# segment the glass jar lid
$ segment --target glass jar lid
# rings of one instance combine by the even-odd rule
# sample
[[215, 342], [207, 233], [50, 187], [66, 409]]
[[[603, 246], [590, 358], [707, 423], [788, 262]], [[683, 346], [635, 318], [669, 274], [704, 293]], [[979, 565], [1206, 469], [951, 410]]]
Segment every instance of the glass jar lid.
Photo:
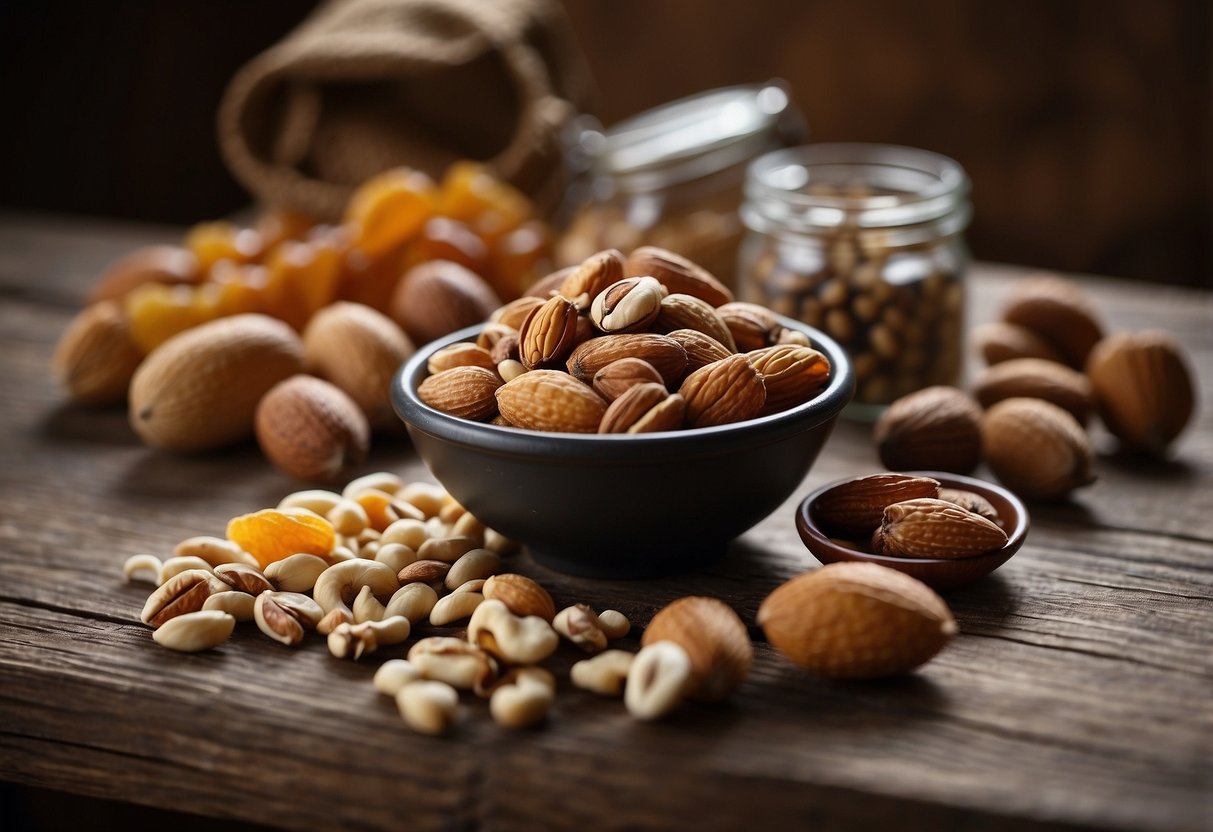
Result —
[[729, 87], [698, 94], [643, 112], [604, 130], [600, 126], [581, 129], [576, 142], [594, 175], [612, 177], [620, 188], [630, 191], [653, 190], [704, 176], [741, 163], [768, 149], [778, 130], [804, 131], [782, 81], [774, 80], [763, 85]]

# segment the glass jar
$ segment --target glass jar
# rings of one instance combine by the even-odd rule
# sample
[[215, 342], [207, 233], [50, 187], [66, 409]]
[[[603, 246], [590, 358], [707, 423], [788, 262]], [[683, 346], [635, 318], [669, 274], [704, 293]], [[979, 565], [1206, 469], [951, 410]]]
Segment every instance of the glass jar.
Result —
[[804, 122], [790, 102], [783, 82], [773, 81], [764, 85], [731, 87], [703, 93], [644, 112], [605, 130], [593, 120], [576, 128], [568, 156], [584, 172], [571, 192], [568, 228], [557, 244], [556, 255], [561, 265], [577, 263], [603, 248], [616, 248], [626, 252], [646, 243], [670, 249], [702, 265], [724, 282], [732, 286], [738, 247], [744, 232], [738, 216], [747, 165], [765, 152], [804, 141]]
[[739, 254], [740, 296], [817, 327], [839, 341], [852, 358], [857, 384], [851, 415], [872, 419], [892, 400], [928, 385], [958, 383], [962, 362], [964, 274], [969, 256], [961, 236], [971, 217], [968, 177], [957, 163], [942, 155], [907, 147], [860, 144], [818, 144], [768, 153], [749, 167], [741, 216], [748, 232]]

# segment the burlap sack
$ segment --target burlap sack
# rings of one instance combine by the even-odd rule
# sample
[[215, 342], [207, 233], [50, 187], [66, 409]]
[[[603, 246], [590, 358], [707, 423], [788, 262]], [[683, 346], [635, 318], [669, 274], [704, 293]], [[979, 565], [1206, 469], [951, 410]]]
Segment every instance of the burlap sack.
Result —
[[543, 209], [555, 206], [564, 187], [559, 132], [568, 119], [588, 106], [591, 79], [561, 10], [552, 0], [334, 0], [321, 7], [285, 39], [250, 62], [232, 79], [219, 110], [220, 147], [235, 177], [263, 202], [290, 207], [323, 219], [338, 218], [355, 185], [392, 166], [411, 165], [438, 177], [456, 158], [484, 159], [498, 174], [532, 195]]

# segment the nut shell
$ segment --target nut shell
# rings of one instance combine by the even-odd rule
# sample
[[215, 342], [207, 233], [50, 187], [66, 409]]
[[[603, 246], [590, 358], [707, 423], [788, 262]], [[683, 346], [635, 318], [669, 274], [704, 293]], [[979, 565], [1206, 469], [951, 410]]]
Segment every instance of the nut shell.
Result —
[[756, 619], [772, 645], [792, 662], [816, 674], [833, 678], [856, 679], [884, 677], [910, 672], [936, 655], [956, 632], [956, 624], [945, 602], [925, 584], [900, 572], [871, 563], [836, 563], [796, 577], [774, 590], [761, 604]]
[[1013, 398], [997, 403], [986, 413], [983, 423], [983, 450], [987, 464], [1001, 482], [1025, 499], [1051, 500], [1065, 498], [1072, 490], [1093, 482], [1091, 449], [1084, 429], [1069, 413], [1046, 401], [1028, 398]]
[[987, 409], [999, 401], [1009, 398], [1022, 397], [1043, 399], [1057, 405], [1071, 414], [1082, 424], [1086, 424], [1094, 407], [1094, 397], [1091, 384], [1083, 374], [1059, 363], [1036, 358], [1017, 358], [1000, 363], [984, 369], [974, 380], [973, 395], [982, 406]]
[[588, 433], [596, 433], [608, 404], [587, 385], [558, 370], [533, 370], [515, 378], [498, 389], [496, 395], [501, 414], [514, 426], [533, 430]]
[[809, 347], [785, 344], [760, 349], [746, 354], [747, 358], [761, 376], [766, 390], [766, 398], [763, 415], [782, 411], [808, 401], [828, 383], [831, 367], [825, 355]]
[[528, 369], [551, 368], [561, 364], [573, 347], [577, 331], [578, 311], [576, 305], [563, 296], [557, 295], [531, 311], [519, 330], [519, 359]]
[[881, 473], [841, 483], [825, 492], [815, 500], [812, 509], [817, 520], [831, 533], [838, 536], [861, 538], [869, 536], [883, 521], [885, 508], [897, 502], [926, 497], [939, 497], [940, 483], [934, 479], [893, 473]]
[[453, 368], [425, 378], [418, 387], [417, 393], [419, 398], [430, 406], [447, 413], [464, 418], [480, 421], [491, 419], [499, 412], [496, 393], [502, 384], [502, 380], [495, 371], [475, 366], [466, 366]]
[[696, 370], [685, 379], [678, 392], [686, 401], [685, 423], [693, 428], [727, 424], [753, 418], [761, 414], [765, 404], [766, 392], [762, 377], [743, 354], [735, 354], [727, 358]]
[[657, 370], [666, 384], [670, 384], [681, 378], [687, 364], [686, 351], [678, 342], [666, 336], [652, 333], [626, 333], [593, 338], [578, 345], [573, 351], [566, 364], [569, 373], [580, 380], [589, 383], [599, 370], [612, 362], [628, 357], [639, 358], [647, 362]]
[[636, 249], [630, 253], [624, 265], [624, 276], [629, 277], [648, 275], [654, 277], [668, 289], [671, 294], [684, 294], [699, 298], [715, 308], [733, 300], [732, 292], [704, 268], [681, 256], [665, 249], [653, 246], [645, 246]]
[[956, 388], [935, 385], [897, 399], [882, 415], [874, 429], [874, 437], [882, 463], [891, 470], [911, 470], [920, 469], [967, 473], [976, 467], [981, 457], [981, 408], [974, 400]]
[[1090, 351], [1103, 336], [1103, 329], [1097, 312], [1088, 298], [1075, 283], [1054, 275], [1040, 275], [1023, 279], [1016, 285], [1003, 312], [1004, 321], [1024, 327], [1034, 332], [1056, 349], [1065, 363], [1076, 369], [1082, 369]]
[[919, 498], [891, 504], [885, 509], [879, 537], [881, 553], [906, 557], [946, 559], [970, 557], [999, 549], [1007, 544], [1007, 534], [992, 521], [955, 503], [935, 498]]
[[144, 356], [132, 339], [126, 317], [118, 302], [110, 300], [95, 303], [80, 312], [70, 323], [57, 344], [53, 359], [54, 374], [60, 387], [72, 402], [91, 405], [118, 404], [126, 399], [131, 380]]
[[993, 365], [1006, 361], [1022, 358], [1035, 358], [1056, 362], [1063, 362], [1060, 353], [1037, 333], [1025, 327], [1003, 321], [997, 321], [984, 324], [975, 329], [972, 338], [973, 344], [988, 365]]
[[486, 600], [501, 600], [514, 615], [522, 617], [529, 616], [538, 616], [549, 622], [556, 616], [556, 608], [551, 595], [539, 584], [530, 578], [514, 573], [504, 573], [489, 577], [481, 590]]
[[390, 302], [390, 316], [401, 326], [415, 344], [426, 343], [457, 330], [486, 320], [502, 304], [491, 286], [476, 274], [458, 263], [444, 260], [432, 260], [413, 267], [401, 279]]
[[351, 398], [334, 385], [311, 376], [297, 375], [279, 383], [262, 398], [255, 413], [255, 432], [262, 450], [274, 465], [289, 475], [306, 480], [331, 480], [347, 467], [364, 461], [369, 448], [370, 427], [363, 413]]
[[645, 630], [640, 643], [645, 646], [661, 641], [672, 641], [684, 648], [691, 662], [692, 676], [688, 693], [699, 700], [714, 701], [726, 698], [738, 688], [748, 675], [752, 661], [752, 646], [746, 627], [733, 609], [718, 599], [701, 596], [689, 596], [674, 601], [657, 613]]

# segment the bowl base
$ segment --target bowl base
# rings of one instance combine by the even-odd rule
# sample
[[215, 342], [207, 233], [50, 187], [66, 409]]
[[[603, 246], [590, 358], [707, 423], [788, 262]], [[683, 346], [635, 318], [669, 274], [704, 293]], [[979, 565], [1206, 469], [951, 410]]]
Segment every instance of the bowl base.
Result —
[[699, 571], [714, 565], [726, 555], [728, 542], [707, 546], [700, 544], [682, 551], [663, 549], [659, 552], [634, 552], [624, 557], [614, 552], [591, 560], [583, 550], [570, 557], [559, 552], [527, 546], [526, 550], [534, 561], [545, 567], [575, 577], [605, 580], [632, 580], [658, 578]]

